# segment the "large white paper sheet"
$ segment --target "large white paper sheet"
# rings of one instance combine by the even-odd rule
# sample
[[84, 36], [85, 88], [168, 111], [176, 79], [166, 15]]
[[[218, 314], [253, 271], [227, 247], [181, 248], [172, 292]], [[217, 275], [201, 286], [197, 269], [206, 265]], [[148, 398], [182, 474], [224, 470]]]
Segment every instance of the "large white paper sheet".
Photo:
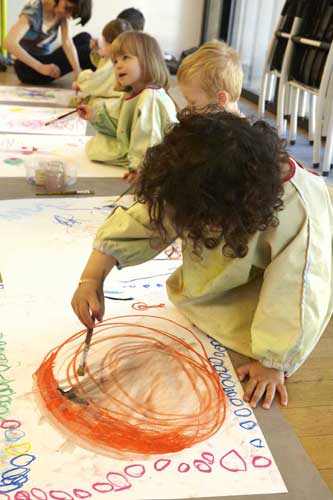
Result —
[[[105, 284], [106, 305], [105, 322], [96, 326], [88, 359], [89, 373], [98, 373], [97, 365], [110, 357], [114, 361], [104, 364], [100, 383], [113, 391], [102, 401], [105, 408], [111, 403], [122, 404], [120, 414], [126, 406], [128, 421], [117, 419], [120, 426], [129, 423], [144, 411], [149, 412], [137, 427], [131, 427], [132, 439], [128, 445], [134, 452], [116, 444], [116, 433], [102, 447], [96, 433], [96, 446], [84, 435], [83, 414], [92, 407], [78, 405], [68, 421], [79, 423], [76, 432], [52, 418], [52, 411], [46, 411], [40, 389], [32, 377], [49, 351], [62, 343], [66, 343], [56, 357], [53, 368], [61, 385], [66, 378], [65, 367], [71, 362], [75, 349], [82, 344], [85, 334], [68, 341], [82, 326], [72, 312], [69, 303], [84, 263], [90, 252], [93, 235], [109, 211], [104, 206], [111, 198], [56, 200], [47, 203], [28, 200], [0, 202], [0, 231], [7, 236], [0, 248], [1, 272], [5, 287], [0, 289], [0, 377], [0, 462], [0, 500], [101, 498], [104, 493], [110, 492], [125, 500], [218, 497], [237, 495], [283, 493], [286, 488], [252, 410], [242, 399], [242, 390], [224, 347], [195, 328], [168, 302], [164, 286], [166, 278], [181, 262], [177, 252], [162, 252], [154, 261], [120, 271], [113, 270]], [[192, 435], [194, 445], [174, 452], [168, 452], [169, 441], [161, 441], [165, 452], [148, 455], [143, 452], [138, 435], [143, 421], [151, 441], [164, 425], [169, 425], [174, 433], [177, 418], [189, 419], [193, 412], [198, 416], [185, 428], [185, 440]], [[200, 440], [200, 431], [205, 433], [221, 410], [214, 399], [197, 414], [193, 386], [200, 392], [203, 403], [207, 394], [220, 394], [218, 387], [225, 390], [225, 419], [217, 431], [204, 440]], [[89, 375], [79, 384], [95, 397]], [[204, 426], [195, 427], [207, 413], [211, 416]], [[158, 416], [152, 431], [152, 409], [152, 403]], [[208, 365], [214, 367], [208, 378], [197, 378], [198, 374], [209, 373]], [[211, 392], [211, 381], [216, 376], [219, 385]], [[110, 367], [111, 375], [106, 377], [105, 366]], [[97, 418], [96, 432], [102, 429]], [[123, 395], [132, 390], [130, 400]], [[203, 386], [200, 380], [207, 380], [207, 387]], [[171, 404], [175, 414], [170, 418]], [[101, 397], [97, 393], [94, 405]], [[113, 406], [113, 417], [118, 416]]]
[[72, 135], [76, 136], [85, 135], [87, 126], [86, 121], [78, 117], [77, 112], [67, 117], [52, 123], [46, 126], [46, 123], [60, 116], [73, 110], [72, 108], [58, 108], [34, 107], [15, 105], [10, 106], [0, 105], [0, 113], [1, 117], [0, 126], [0, 132], [19, 133], [25, 133], [53, 135]]
[[86, 136], [68, 136], [64, 135], [54, 136], [50, 136], [31, 134], [22, 135], [8, 134], [0, 134], [0, 177], [26, 177], [26, 168], [35, 164], [37, 160], [41, 160], [55, 157], [61, 159], [67, 164], [75, 168], [78, 177], [122, 177], [126, 169], [119, 167], [115, 167], [98, 162], [90, 161], [87, 157], [85, 150], [85, 146], [90, 137]]
[[71, 98], [75, 96], [75, 94], [73, 90], [50, 87], [49, 88], [43, 87], [21, 86], [10, 86], [0, 85], [0, 102], [10, 103], [11, 102], [22, 102], [34, 104], [52, 104], [62, 106], [68, 106]]

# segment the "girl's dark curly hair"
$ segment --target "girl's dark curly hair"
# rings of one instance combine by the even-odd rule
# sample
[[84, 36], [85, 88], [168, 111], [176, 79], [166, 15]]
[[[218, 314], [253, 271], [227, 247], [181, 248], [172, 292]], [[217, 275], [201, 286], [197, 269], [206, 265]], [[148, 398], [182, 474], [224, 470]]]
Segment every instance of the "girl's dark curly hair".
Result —
[[200, 251], [203, 245], [207, 248], [214, 248], [223, 240], [223, 253], [230, 257], [243, 257], [247, 254], [249, 238], [256, 232], [278, 224], [277, 211], [283, 209], [282, 193], [281, 165], [289, 160], [285, 147], [285, 142], [280, 139], [275, 130], [263, 121], [251, 125], [248, 120], [226, 112], [209, 112], [205, 114], [191, 114], [187, 111], [179, 116], [180, 121], [166, 134], [162, 143], [151, 148], [147, 152], [141, 177], [137, 187], [137, 196], [139, 201], [148, 205], [152, 226], [158, 229], [163, 238], [167, 233], [163, 222], [164, 216], [172, 214], [172, 220], [179, 236], [193, 239], [195, 250]]

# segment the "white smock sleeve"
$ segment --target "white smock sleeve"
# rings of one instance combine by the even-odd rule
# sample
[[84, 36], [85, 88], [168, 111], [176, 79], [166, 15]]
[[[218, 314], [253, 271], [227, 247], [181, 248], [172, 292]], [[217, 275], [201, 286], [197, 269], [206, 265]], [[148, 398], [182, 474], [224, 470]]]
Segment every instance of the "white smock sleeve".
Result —
[[97, 104], [93, 105], [94, 113], [94, 119], [90, 121], [92, 125], [97, 131], [106, 135], [116, 137], [117, 135], [117, 129], [122, 106], [123, 102], [122, 96], [118, 99], [107, 98]]
[[165, 226], [167, 230], [166, 239], [162, 238], [158, 232], [151, 227], [149, 215], [146, 205], [137, 203], [128, 209], [120, 207], [115, 210], [107, 219], [103, 225], [99, 228], [93, 245], [95, 249], [107, 255], [111, 255], [117, 260], [119, 268], [139, 264], [148, 261], [157, 255], [173, 241], [177, 238], [174, 230], [169, 222], [165, 220]]

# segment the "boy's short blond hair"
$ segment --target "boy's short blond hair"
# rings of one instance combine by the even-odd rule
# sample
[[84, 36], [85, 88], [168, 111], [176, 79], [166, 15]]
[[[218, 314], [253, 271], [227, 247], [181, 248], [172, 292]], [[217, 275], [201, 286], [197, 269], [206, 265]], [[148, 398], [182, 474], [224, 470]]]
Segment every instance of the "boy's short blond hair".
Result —
[[222, 90], [227, 92], [233, 102], [237, 101], [241, 94], [243, 78], [243, 72], [240, 57], [237, 51], [222, 41], [213, 40], [204, 44], [196, 51], [185, 58], [181, 64], [177, 72], [177, 79], [179, 83], [183, 83], [190, 82], [195, 76], [199, 77], [201, 89], [210, 96], [215, 97], [217, 92]]
[[[169, 87], [169, 72], [165, 62], [159, 45], [156, 39], [146, 33], [144, 33], [137, 31], [128, 31], [119, 35], [113, 42], [111, 46], [111, 58], [113, 62], [118, 55], [123, 55], [127, 53], [137, 57], [141, 66], [143, 80], [145, 84], [155, 84], [167, 90]], [[117, 81], [114, 90], [127, 90], [121, 86]]]

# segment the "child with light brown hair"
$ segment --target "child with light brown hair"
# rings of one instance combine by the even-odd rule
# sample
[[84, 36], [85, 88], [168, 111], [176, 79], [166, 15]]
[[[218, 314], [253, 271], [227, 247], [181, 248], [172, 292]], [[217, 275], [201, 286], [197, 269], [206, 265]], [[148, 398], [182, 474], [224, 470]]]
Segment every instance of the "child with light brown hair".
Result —
[[135, 171], [142, 166], [146, 151], [150, 147], [162, 141], [166, 129], [169, 124], [176, 121], [176, 108], [174, 103], [167, 93], [169, 86], [169, 74], [162, 55], [161, 50], [156, 40], [146, 33], [128, 31], [118, 36], [111, 45], [111, 57], [114, 67], [116, 81], [115, 90], [124, 91], [121, 99], [106, 99], [103, 103], [96, 106], [79, 105], [78, 110], [80, 117], [90, 121], [97, 131], [96, 135], [87, 143], [86, 150], [89, 159], [127, 168], [130, 172]]
[[240, 57], [237, 51], [222, 41], [213, 40], [208, 42], [203, 45], [196, 51], [185, 58], [181, 64], [177, 72], [177, 80], [181, 91], [189, 106], [204, 110], [213, 105], [230, 112], [241, 115], [237, 104], [241, 94], [243, 78], [243, 72]]
[[[91, 40], [91, 51], [90, 56], [92, 63], [97, 67], [96, 71], [88, 69], [80, 73], [77, 80], [73, 82], [72, 88], [77, 91], [80, 91], [92, 97], [108, 97], [115, 96], [116, 92], [114, 91], [115, 79], [113, 65], [111, 59], [111, 47], [112, 43], [121, 33], [132, 30], [130, 23], [122, 19], [116, 19], [107, 23], [102, 30], [102, 47], [99, 49], [97, 40]], [[92, 99], [89, 103], [92, 104]]]

